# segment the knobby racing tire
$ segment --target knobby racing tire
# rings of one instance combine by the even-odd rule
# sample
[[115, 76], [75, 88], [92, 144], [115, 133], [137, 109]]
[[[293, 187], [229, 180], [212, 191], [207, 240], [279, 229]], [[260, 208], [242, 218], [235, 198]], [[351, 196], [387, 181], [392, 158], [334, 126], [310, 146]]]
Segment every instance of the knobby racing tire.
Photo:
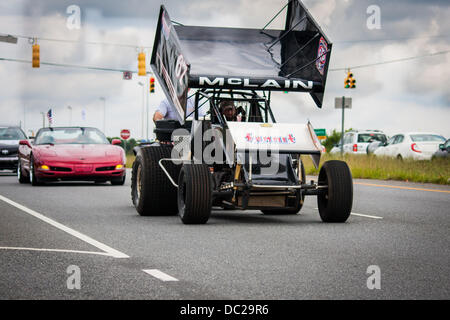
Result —
[[23, 175], [23, 169], [22, 171], [21, 161], [19, 160], [18, 162], [17, 175], [19, 183], [24, 184], [24, 183], [28, 183], [29, 181], [26, 176]]
[[[172, 148], [169, 146], [148, 146], [140, 149], [133, 164], [131, 182], [131, 195], [132, 201], [138, 213], [142, 216], [173, 215], [177, 213], [177, 189], [173, 186], [168, 178], [161, 168], [158, 163], [160, 159], [171, 157], [171, 152]], [[179, 173], [179, 166], [168, 161], [163, 164], [173, 179], [177, 177]]]
[[[305, 197], [305, 194], [300, 190], [298, 190], [298, 197], [299, 201], [297, 202], [296, 203], [295, 207], [291, 208], [266, 209], [262, 210], [261, 210], [264, 215], [294, 215], [299, 213], [303, 205]], [[306, 181], [306, 176], [305, 171], [302, 160], [301, 163], [301, 174], [302, 182], [305, 183]]]
[[205, 224], [208, 220], [210, 216], [212, 204], [212, 186], [213, 184], [211, 174], [208, 166], [203, 164], [184, 164], [180, 171], [178, 182], [178, 212], [181, 219], [184, 224]]
[[320, 216], [323, 222], [345, 222], [350, 215], [352, 207], [353, 197], [353, 187], [352, 176], [349, 167], [344, 161], [332, 160], [324, 163], [319, 173], [318, 182], [319, 186], [325, 185], [329, 187], [317, 196], [318, 206]]

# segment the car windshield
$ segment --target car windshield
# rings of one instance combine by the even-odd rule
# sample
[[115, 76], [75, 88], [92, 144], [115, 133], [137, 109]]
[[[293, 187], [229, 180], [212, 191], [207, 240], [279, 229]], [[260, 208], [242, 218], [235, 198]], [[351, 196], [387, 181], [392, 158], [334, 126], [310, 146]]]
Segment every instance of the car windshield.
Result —
[[370, 142], [375, 141], [385, 142], [387, 140], [385, 135], [384, 134], [376, 133], [365, 133], [363, 134], [359, 134], [358, 137], [358, 142], [361, 143], [366, 143]]
[[105, 136], [98, 129], [92, 128], [47, 128], [49, 129], [44, 129], [39, 132], [35, 140], [35, 145], [50, 144], [109, 144], [109, 143]]
[[26, 137], [23, 132], [20, 129], [16, 128], [12, 128], [2, 127], [4, 128], [0, 128], [0, 140], [19, 140], [26, 139]]
[[411, 140], [414, 142], [441, 142], [441, 143], [445, 141], [445, 138], [439, 135], [431, 134], [412, 134], [411, 136]]

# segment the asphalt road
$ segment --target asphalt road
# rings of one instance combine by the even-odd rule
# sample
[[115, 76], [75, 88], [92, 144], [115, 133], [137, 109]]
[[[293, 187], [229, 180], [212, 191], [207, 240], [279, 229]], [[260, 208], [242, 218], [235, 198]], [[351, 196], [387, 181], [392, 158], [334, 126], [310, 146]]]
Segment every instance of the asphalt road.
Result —
[[[183, 225], [177, 216], [155, 217], [140, 217], [130, 201], [130, 173], [125, 186], [97, 185], [89, 183], [60, 183], [37, 187], [19, 184], [15, 176], [0, 172], [0, 299], [303, 299], [450, 299], [450, 186], [368, 180], [355, 180], [353, 213], [346, 224], [327, 224], [320, 221], [315, 197], [308, 197], [300, 214], [293, 216], [265, 216], [257, 211], [242, 212], [214, 210], [207, 225]], [[380, 289], [368, 289], [367, 281], [374, 276], [369, 266], [379, 267]], [[76, 274], [68, 266], [79, 267], [80, 288], [69, 288]]]

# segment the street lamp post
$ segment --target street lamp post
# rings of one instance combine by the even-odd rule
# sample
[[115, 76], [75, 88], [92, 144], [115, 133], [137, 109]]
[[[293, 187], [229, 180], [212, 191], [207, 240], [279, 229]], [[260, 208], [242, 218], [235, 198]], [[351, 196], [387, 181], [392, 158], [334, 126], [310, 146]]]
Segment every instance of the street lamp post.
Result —
[[103, 101], [103, 132], [106, 136], [106, 99], [107, 98], [103, 97], [98, 98]]
[[68, 108], [70, 112], [69, 115], [69, 126], [73, 125], [72, 124], [72, 107], [70, 106], [66, 107]]
[[45, 128], [45, 114], [46, 116], [45, 112], [40, 112], [42, 116], [42, 122], [43, 120], [42, 124], [42, 128]]

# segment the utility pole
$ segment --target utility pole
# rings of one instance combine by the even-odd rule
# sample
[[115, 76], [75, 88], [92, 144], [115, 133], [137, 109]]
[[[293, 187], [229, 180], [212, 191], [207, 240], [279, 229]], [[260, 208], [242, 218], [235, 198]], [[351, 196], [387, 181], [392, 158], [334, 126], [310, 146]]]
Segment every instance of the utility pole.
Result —
[[143, 140], [145, 136], [144, 134], [144, 130], [145, 122], [144, 124], [145, 118], [145, 83], [142, 83], [140, 80], [138, 83], [142, 88], [142, 101], [141, 118], [141, 137]]

